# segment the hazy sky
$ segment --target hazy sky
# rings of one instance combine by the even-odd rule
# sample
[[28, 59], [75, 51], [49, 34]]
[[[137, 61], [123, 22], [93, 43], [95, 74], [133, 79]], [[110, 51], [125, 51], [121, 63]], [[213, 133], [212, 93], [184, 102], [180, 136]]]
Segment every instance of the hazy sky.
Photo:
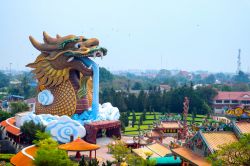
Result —
[[34, 61], [39, 52], [34, 49], [27, 38], [30, 35], [34, 36], [37, 40], [42, 41], [42, 32], [45, 31], [54, 36], [55, 34], [65, 35], [72, 34], [79, 35], [83, 35], [87, 37], [97, 37], [100, 41], [101, 45], [108, 49], [108, 55], [102, 60], [96, 60], [99, 64], [111, 70], [138, 69], [158, 69], [162, 68], [173, 69], [181, 69], [190, 71], [201, 70], [232, 72], [236, 71], [236, 65], [238, 49], [241, 48], [242, 69], [246, 71], [250, 69], [250, 0], [171, 0], [126, 0], [122, 1], [118, 0], [55, 0], [7, 0], [1, 1], [0, 10], [0, 58], [0, 69], [7, 69], [12, 62], [12, 68], [25, 70], [25, 64]]

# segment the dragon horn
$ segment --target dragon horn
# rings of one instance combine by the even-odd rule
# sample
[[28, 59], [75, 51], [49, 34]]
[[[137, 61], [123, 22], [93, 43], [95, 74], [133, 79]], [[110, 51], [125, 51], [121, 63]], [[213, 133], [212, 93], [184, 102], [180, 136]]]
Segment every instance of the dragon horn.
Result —
[[43, 39], [45, 43], [52, 44], [57, 44], [58, 43], [58, 39], [57, 41], [58, 38], [52, 38], [52, 37], [48, 35], [49, 34], [44, 31], [43, 34]]
[[70, 35], [62, 37], [59, 35], [58, 34], [56, 38], [54, 38], [50, 37], [44, 30], [43, 34], [45, 43], [50, 44], [58, 44], [66, 40], [71, 39], [77, 37], [74, 35]]
[[29, 36], [29, 38], [32, 44], [37, 50], [42, 51], [50, 51], [57, 50], [58, 49], [57, 45], [53, 45], [45, 44], [40, 43], [37, 41], [31, 36]]

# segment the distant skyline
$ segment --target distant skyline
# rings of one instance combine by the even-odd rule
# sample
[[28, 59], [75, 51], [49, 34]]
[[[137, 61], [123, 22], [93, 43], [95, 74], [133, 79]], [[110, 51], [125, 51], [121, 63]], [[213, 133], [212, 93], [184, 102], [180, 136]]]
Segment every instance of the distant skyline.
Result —
[[42, 43], [42, 32], [45, 31], [54, 37], [56, 34], [65, 35], [72, 34], [99, 38], [100, 44], [108, 49], [108, 55], [102, 60], [96, 58], [96, 62], [101, 66], [113, 71], [118, 70], [141, 69], [158, 69], [162, 68], [170, 70], [178, 69], [190, 71], [203, 70], [211, 72], [236, 72], [237, 64], [238, 49], [241, 49], [241, 69], [249, 73], [250, 67], [250, 0], [193, 0], [185, 1], [177, 0], [173, 1], [163, 0], [148, 1], [142, 0], [128, 0], [124, 1], [110, 0], [101, 1], [95, 0], [88, 1], [84, 0], [74, 0], [70, 1], [62, 0], [56, 0], [52, 1], [48, 0], [37, 1], [27, 0], [20, 1], [16, 0], [2, 1], [0, 8], [1, 34], [0, 47], [0, 69], [5, 70], [11, 68], [17, 70], [28, 70], [25, 65], [35, 60], [39, 53], [29, 42], [28, 37], [30, 34]]

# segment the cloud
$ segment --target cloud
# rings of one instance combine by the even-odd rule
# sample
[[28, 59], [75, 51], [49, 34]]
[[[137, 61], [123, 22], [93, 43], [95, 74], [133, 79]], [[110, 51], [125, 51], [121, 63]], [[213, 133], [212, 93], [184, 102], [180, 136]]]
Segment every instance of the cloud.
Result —
[[46, 126], [46, 132], [50, 133], [53, 139], [63, 143], [66, 143], [70, 141], [70, 136], [73, 135], [75, 139], [79, 137], [83, 138], [86, 134], [86, 131], [84, 127], [78, 122], [65, 115], [60, 117], [56, 115], [55, 116], [50, 114], [43, 114], [37, 115], [33, 113], [29, 113], [21, 118], [20, 122], [20, 126], [22, 126], [24, 122], [28, 121], [32, 121], [36, 124], [40, 124], [39, 123], [45, 126]]
[[99, 112], [97, 120], [119, 120], [120, 115], [119, 110], [117, 107], [114, 107], [110, 104], [112, 103], [106, 102], [108, 103], [105, 103], [101, 105], [99, 105]]
[[84, 127], [78, 122], [74, 120], [67, 116], [61, 116], [58, 120], [52, 121], [48, 124], [45, 130], [50, 133], [53, 138], [58, 141], [64, 143], [70, 142], [70, 136], [73, 135], [75, 139], [79, 137], [81, 138], [85, 136], [86, 135], [86, 131]]

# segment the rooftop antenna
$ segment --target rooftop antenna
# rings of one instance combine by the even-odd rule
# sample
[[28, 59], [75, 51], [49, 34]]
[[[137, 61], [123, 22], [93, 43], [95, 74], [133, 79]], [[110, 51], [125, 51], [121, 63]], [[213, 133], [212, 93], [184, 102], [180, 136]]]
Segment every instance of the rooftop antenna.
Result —
[[240, 74], [239, 73], [241, 70], [241, 54], [240, 56], [241, 52], [241, 49], [239, 49], [238, 52], [237, 65], [237, 69], [236, 74]]

